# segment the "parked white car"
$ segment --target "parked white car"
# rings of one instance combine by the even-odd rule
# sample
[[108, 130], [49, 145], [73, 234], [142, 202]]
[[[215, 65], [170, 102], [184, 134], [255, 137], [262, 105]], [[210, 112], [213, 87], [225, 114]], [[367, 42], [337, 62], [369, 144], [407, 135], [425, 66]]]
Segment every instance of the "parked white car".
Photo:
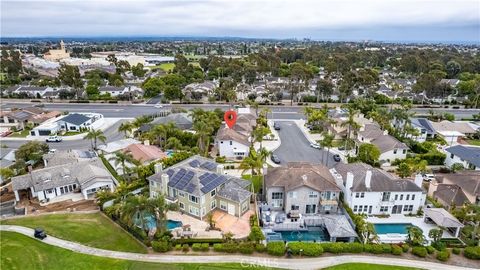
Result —
[[317, 149], [321, 149], [321, 146], [317, 143], [312, 143], [309, 145], [313, 148]]
[[51, 136], [46, 139], [46, 142], [60, 142], [62, 141], [62, 137], [55, 135], [56, 136]]
[[432, 182], [430, 181], [435, 180], [435, 178], [434, 174], [424, 174], [423, 176], [423, 180], [427, 182]]

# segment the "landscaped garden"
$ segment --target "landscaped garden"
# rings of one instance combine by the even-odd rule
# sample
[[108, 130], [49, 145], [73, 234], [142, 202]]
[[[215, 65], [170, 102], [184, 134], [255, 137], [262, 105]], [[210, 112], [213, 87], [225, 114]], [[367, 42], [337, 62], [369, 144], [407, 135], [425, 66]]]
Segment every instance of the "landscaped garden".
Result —
[[349, 264], [342, 264], [331, 267], [325, 268], [325, 270], [406, 270], [421, 269], [419, 268], [414, 268], [398, 266], [381, 265], [377, 264], [352, 263], [347, 263]]
[[146, 248], [132, 236], [106, 217], [99, 213], [93, 213], [89, 214], [54, 214], [5, 220], [1, 221], [0, 224], [5, 225], [17, 225], [32, 228], [43, 227], [47, 234], [66, 240], [80, 243], [89, 246], [103, 249], [141, 253], [147, 253]]

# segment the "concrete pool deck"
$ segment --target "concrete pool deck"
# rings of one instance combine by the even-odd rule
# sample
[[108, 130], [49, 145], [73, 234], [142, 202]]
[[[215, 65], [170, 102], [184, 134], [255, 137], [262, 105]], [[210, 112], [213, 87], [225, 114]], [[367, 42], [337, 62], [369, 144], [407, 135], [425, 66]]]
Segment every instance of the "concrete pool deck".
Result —
[[[408, 223], [418, 227], [422, 230], [426, 240], [430, 243], [433, 239], [428, 236], [429, 231], [432, 229], [438, 229], [439, 227], [434, 224], [429, 224], [424, 222], [424, 217], [412, 217], [406, 216], [402, 214], [392, 215], [388, 218], [368, 217], [366, 221], [370, 223], [377, 224], [404, 224]], [[407, 238], [407, 234], [397, 234], [393, 233], [391, 234], [378, 234], [379, 241], [385, 243], [393, 243], [404, 242]], [[456, 238], [447, 231], [443, 231], [442, 238]]]

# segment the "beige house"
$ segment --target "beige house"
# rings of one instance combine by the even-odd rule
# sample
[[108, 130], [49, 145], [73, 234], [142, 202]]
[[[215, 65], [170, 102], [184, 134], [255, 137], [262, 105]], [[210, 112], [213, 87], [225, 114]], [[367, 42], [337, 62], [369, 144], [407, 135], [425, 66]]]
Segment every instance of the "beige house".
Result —
[[216, 163], [212, 160], [196, 155], [185, 160], [166, 169], [162, 169], [162, 164], [156, 164], [155, 169], [155, 174], [147, 178], [149, 182], [150, 192], [150, 197], [156, 197], [163, 194], [168, 201], [178, 204], [181, 211], [197, 218], [202, 219], [212, 210], [219, 209], [226, 212], [230, 215], [239, 217], [246, 213], [250, 207], [250, 200], [252, 193], [249, 191], [251, 187], [249, 181], [241, 179], [224, 174], [223, 169], [223, 165]]
[[460, 206], [466, 203], [475, 204], [480, 204], [480, 171], [463, 171], [452, 174], [439, 174], [435, 175], [435, 179], [429, 184], [428, 195], [432, 197], [448, 209], [453, 206]]
[[59, 61], [63, 59], [70, 58], [70, 54], [66, 51], [65, 46], [63, 40], [61, 40], [60, 45], [60, 49], [52, 49], [43, 55], [43, 58], [46, 60], [55, 61]]

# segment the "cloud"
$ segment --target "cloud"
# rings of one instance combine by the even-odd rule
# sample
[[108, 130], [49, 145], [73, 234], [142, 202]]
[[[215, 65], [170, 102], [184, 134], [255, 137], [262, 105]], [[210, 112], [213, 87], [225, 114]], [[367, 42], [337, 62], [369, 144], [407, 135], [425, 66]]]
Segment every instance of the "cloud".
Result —
[[[319, 0], [268, 0], [264, 1], [254, 0], [201, 0], [197, 1], [183, 0], [178, 1], [144, 0], [137, 1], [89, 0], [46, 1], [2, 0], [1, 21], [1, 36], [98, 36], [151, 35], [156, 36], [171, 35], [226, 36], [270, 37], [307, 37], [322, 38], [321, 33], [332, 33], [338, 31], [342, 33], [365, 33], [374, 38], [382, 39], [382, 32], [417, 28], [421, 31], [433, 30], [436, 39], [449, 40], [449, 34], [456, 36], [463, 33], [464, 38], [471, 40], [480, 39], [480, 1], [476, 0]], [[378, 36], [371, 29], [377, 29]], [[430, 33], [423, 33], [427, 39]]]

